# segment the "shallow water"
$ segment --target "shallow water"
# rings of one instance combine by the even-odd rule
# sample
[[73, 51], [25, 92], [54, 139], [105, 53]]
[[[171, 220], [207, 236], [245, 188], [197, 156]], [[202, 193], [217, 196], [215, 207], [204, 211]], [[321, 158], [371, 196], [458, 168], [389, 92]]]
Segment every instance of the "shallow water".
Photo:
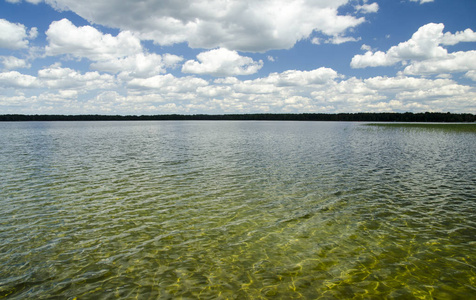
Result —
[[310, 298], [470, 299], [476, 295], [476, 134], [468, 132], [401, 127], [368, 126], [357, 123], [283, 122], [204, 122], [48, 122], [0, 123], [0, 298], [17, 299], [31, 298], [86, 299], [132, 298], [145, 299], [199, 298], [203, 299]]

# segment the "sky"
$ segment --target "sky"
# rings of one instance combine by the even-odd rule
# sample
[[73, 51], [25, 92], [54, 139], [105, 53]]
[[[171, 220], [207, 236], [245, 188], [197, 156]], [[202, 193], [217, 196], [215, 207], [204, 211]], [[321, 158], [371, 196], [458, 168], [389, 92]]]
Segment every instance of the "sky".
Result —
[[0, 0], [0, 114], [104, 114], [137, 115], [174, 114], [284, 113], [421, 112], [476, 113], [476, 0], [139, 0]]

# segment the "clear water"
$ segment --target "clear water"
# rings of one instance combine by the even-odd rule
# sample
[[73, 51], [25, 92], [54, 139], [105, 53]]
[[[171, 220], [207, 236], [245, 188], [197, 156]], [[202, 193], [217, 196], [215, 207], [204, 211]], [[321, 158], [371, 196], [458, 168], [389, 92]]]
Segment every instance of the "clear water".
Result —
[[470, 299], [476, 296], [476, 133], [447, 130], [372, 126], [354, 123], [278, 122], [30, 122], [0, 124], [0, 298], [17, 299], [107, 299], [111, 298], [164, 299], [225, 299], [292, 298], [399, 299]]

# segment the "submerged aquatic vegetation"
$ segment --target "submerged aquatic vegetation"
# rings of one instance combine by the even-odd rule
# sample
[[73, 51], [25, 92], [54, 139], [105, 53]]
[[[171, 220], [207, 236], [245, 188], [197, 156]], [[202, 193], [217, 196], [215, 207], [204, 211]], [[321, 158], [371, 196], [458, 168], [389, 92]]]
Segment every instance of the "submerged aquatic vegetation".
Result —
[[202, 298], [206, 299], [297, 298], [470, 298], [476, 295], [475, 219], [476, 209], [475, 193], [476, 135], [436, 130], [410, 130], [396, 126], [391, 130], [351, 123], [253, 122], [96, 122], [74, 123], [20, 123], [0, 124], [1, 207], [3, 216], [0, 222], [0, 296], [10, 299], [59, 297], [84, 299], [111, 298]]
[[476, 133], [476, 123], [369, 123], [368, 126], [376, 126], [384, 128], [404, 128], [411, 129], [413, 128], [417, 129], [436, 130], [441, 130], [453, 132], [471, 132]]

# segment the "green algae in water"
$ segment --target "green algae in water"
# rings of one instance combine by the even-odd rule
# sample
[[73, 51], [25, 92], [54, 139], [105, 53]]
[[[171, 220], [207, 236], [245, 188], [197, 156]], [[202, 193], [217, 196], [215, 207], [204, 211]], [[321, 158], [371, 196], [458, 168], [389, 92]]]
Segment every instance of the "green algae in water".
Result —
[[2, 216], [0, 223], [0, 297], [8, 299], [40, 298], [101, 299], [115, 298], [282, 299], [355, 299], [378, 298], [403, 299], [470, 299], [476, 296], [475, 220], [476, 136], [436, 130], [386, 130], [350, 123], [251, 122], [100, 122], [78, 123], [0, 124], [0, 165], [4, 171], [0, 180]]
[[417, 129], [436, 130], [440, 130], [452, 132], [469, 132], [476, 133], [476, 123], [369, 123], [368, 126], [375, 126], [385, 128], [402, 128], [413, 129], [411, 128]]

